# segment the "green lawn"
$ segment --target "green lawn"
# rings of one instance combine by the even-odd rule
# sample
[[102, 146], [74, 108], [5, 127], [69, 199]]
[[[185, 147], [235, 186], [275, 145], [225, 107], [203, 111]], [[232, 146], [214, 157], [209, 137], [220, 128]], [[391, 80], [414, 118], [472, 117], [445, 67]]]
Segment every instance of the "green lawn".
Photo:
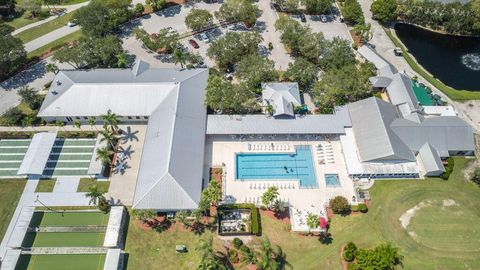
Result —
[[2, 239], [9, 224], [18, 202], [25, 186], [27, 180], [15, 179], [8, 180], [6, 179], [0, 179], [0, 201], [1, 199], [0, 208], [0, 239]]
[[40, 180], [36, 188], [35, 192], [52, 192], [54, 188], [56, 181], [56, 179], [43, 179], [45, 180]]
[[6, 24], [11, 26], [17, 29], [32, 23], [37, 22], [41, 20], [43, 20], [49, 17], [51, 15], [50, 14], [47, 9], [42, 9], [42, 11], [41, 15], [34, 18], [28, 18], [27, 14], [29, 13], [25, 12], [22, 14], [16, 15], [18, 16], [11, 20], [6, 22]]
[[60, 48], [69, 42], [80, 39], [81, 36], [82, 38], [82, 34], [81, 29], [70, 34], [51, 42], [35, 50], [28, 53], [27, 57], [29, 58], [40, 57], [43, 53], [56, 50]]
[[78, 192], [88, 192], [89, 187], [94, 186], [92, 185], [97, 185], [97, 188], [102, 192], [108, 192], [108, 190], [110, 185], [110, 181], [97, 181], [96, 179], [88, 178], [81, 178], [80, 181], [77, 191]]
[[67, 269], [67, 265], [69, 270], [102, 270], [104, 265], [105, 259], [105, 255], [101, 254], [85, 254], [83, 255], [21, 255], [16, 267], [17, 270], [62, 270]]
[[[389, 241], [400, 248], [400, 252], [404, 257], [404, 269], [480, 269], [480, 228], [480, 188], [472, 183], [463, 181], [462, 171], [468, 160], [456, 157], [454, 171], [447, 182], [439, 179], [419, 180], [378, 180], [370, 191], [372, 202], [368, 213], [343, 217], [335, 216], [331, 221], [330, 232], [333, 240], [328, 244], [322, 244], [316, 236], [308, 237], [289, 231], [288, 226], [276, 219], [263, 215], [261, 220], [263, 235], [268, 237], [272, 243], [282, 247], [294, 269], [341, 269], [341, 260], [339, 254], [342, 245], [352, 241], [362, 248], [371, 248], [383, 242]], [[179, 229], [159, 234], [151, 231], [142, 231], [135, 221], [131, 221], [127, 239], [126, 250], [129, 254], [128, 269], [151, 269], [155, 266], [161, 268], [183, 269], [195, 266], [198, 261], [198, 255], [194, 249], [199, 237], [190, 232]], [[406, 211], [423, 202], [429, 202], [430, 206], [422, 208], [413, 216], [406, 231], [401, 225], [399, 219]], [[190, 251], [186, 254], [174, 254], [175, 244], [186, 244]], [[444, 207], [444, 200], [454, 200], [457, 205]], [[220, 241], [216, 238], [216, 250], [222, 250]], [[257, 238], [249, 246], [258, 245]], [[415, 238], [409, 235], [408, 231], [416, 233]], [[202, 237], [209, 236], [208, 232]]]
[[25, 236], [22, 245], [24, 247], [96, 247], [103, 246], [104, 236], [105, 238], [105, 233], [89, 232], [79, 232], [81, 233], [73, 232], [55, 232], [51, 233], [41, 232], [40, 233], [28, 232]]
[[[203, 235], [199, 236], [182, 228], [173, 228], [167, 232], [159, 233], [150, 230], [144, 231], [138, 224], [136, 220], [131, 219], [129, 227], [125, 250], [128, 254], [128, 262], [127, 269], [135, 270], [138, 269], [195, 269], [199, 261], [199, 255], [195, 249], [199, 239], [211, 237], [212, 233], [207, 230]], [[176, 253], [174, 247], [179, 244], [187, 245], [188, 253]], [[215, 244], [220, 246], [220, 242]]]
[[67, 212], [63, 213], [53, 212], [35, 212], [31, 222], [31, 227], [40, 226], [77, 226], [100, 225], [107, 225], [109, 216], [101, 212]]
[[34, 27], [26, 30], [15, 36], [19, 38], [25, 43], [26, 43], [40, 37], [57, 29], [64, 26], [70, 21], [72, 17], [75, 12], [74, 12], [58, 17], [58, 18], [43, 24]]

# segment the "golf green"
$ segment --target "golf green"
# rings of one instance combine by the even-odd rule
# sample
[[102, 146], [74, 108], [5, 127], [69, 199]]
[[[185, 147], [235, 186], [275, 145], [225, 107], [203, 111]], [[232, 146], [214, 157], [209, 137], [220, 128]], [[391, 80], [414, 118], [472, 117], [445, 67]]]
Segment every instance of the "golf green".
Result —
[[95, 247], [102, 246], [104, 241], [105, 233], [89, 232], [83, 232], [79, 233], [75, 232], [59, 232], [45, 233], [47, 232], [35, 233], [30, 232], [26, 234], [22, 244], [23, 247]]
[[108, 221], [108, 215], [101, 212], [67, 212], [63, 213], [53, 212], [35, 212], [31, 222], [30, 226], [34, 227], [39, 226], [77, 226], [100, 225], [107, 225]]
[[99, 270], [103, 269], [105, 260], [105, 254], [85, 254], [83, 255], [21, 255], [15, 269], [18, 270], [63, 270], [67, 269], [72, 270]]

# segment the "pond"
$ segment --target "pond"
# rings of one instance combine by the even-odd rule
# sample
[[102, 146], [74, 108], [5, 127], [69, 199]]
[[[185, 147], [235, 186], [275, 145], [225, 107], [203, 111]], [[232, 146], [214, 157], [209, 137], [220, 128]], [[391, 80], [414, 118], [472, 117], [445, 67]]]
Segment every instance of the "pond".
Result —
[[426, 30], [418, 27], [406, 24], [398, 24], [395, 26], [396, 34], [405, 45], [409, 51], [426, 70], [447, 85], [454, 88], [465, 90], [480, 91], [480, 37], [464, 37], [445, 35]]

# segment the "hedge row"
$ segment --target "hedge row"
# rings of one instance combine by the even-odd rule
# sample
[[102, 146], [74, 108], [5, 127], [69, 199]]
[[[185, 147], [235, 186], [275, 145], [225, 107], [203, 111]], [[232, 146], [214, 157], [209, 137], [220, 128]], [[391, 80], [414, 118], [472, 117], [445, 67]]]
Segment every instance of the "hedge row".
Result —
[[241, 209], [250, 209], [251, 211], [251, 233], [255, 235], [261, 235], [261, 231], [260, 218], [258, 209], [254, 204], [242, 203], [240, 204], [226, 204], [218, 206], [218, 210], [222, 210]]
[[445, 171], [440, 177], [444, 180], [448, 180], [450, 175], [452, 172], [454, 168], [454, 159], [453, 157], [449, 157], [447, 160], [448, 163], [446, 167], [445, 166]]
[[[91, 131], [59, 131], [57, 134], [57, 138], [96, 138], [98, 133], [99, 132]], [[32, 131], [14, 131], [12, 132], [0, 132], [0, 139], [28, 139], [33, 137], [36, 132]]]

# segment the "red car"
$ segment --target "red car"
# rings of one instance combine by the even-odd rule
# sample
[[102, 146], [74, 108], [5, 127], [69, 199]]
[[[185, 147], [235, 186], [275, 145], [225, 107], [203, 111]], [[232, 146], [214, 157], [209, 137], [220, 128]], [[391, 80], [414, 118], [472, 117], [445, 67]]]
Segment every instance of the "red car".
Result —
[[198, 49], [199, 47], [198, 43], [194, 40], [192, 38], [191, 40], [190, 38], [189, 43], [193, 48]]

